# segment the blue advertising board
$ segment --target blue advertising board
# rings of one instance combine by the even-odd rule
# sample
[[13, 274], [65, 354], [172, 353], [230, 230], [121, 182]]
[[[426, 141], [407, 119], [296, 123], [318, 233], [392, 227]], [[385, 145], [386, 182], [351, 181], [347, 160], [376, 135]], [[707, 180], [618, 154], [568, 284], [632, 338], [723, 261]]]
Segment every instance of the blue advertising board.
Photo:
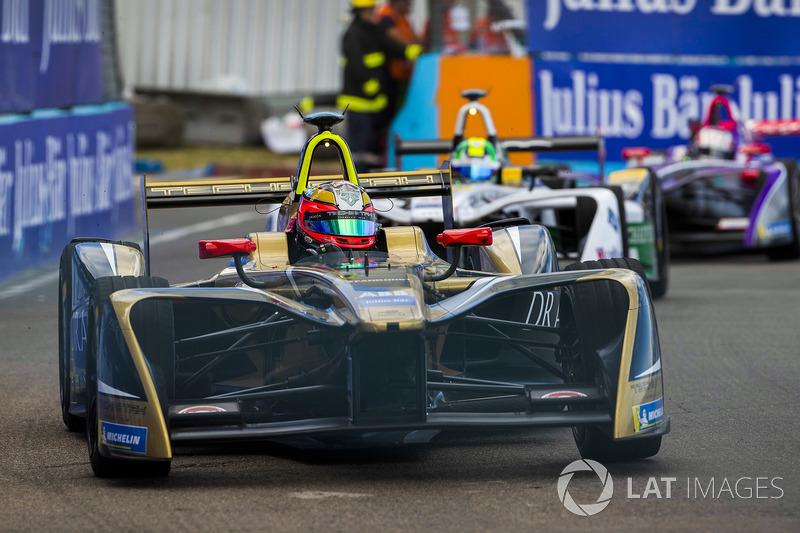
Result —
[[0, 113], [25, 112], [43, 108], [65, 108], [77, 105], [104, 103], [105, 93], [103, 71], [101, 0], [0, 0], [0, 104]]
[[133, 112], [129, 105], [120, 103], [74, 109], [69, 112], [58, 111], [36, 112], [32, 116], [8, 115], [0, 118], [0, 277], [4, 277], [18, 270], [57, 259], [64, 245], [75, 236], [118, 238], [133, 227], [136, 201], [132, 185], [132, 163], [134, 136]]
[[529, 50], [534, 53], [543, 51], [612, 53], [625, 54], [667, 54], [745, 56], [800, 56], [800, 41], [797, 36], [800, 25], [800, 3], [796, 0], [528, 0], [527, 5]]
[[[728, 84], [737, 87], [732, 96], [733, 112], [742, 120], [755, 119], [800, 118], [800, 65], [766, 66], [646, 64], [534, 60], [534, 82], [536, 129], [538, 135], [585, 135], [597, 133], [599, 127], [606, 140], [607, 156], [610, 161], [620, 160], [622, 148], [630, 146], [661, 148], [685, 143], [689, 136], [689, 119], [702, 119], [712, 95], [709, 90], [714, 84]], [[767, 138], [777, 156], [800, 157], [800, 137]]]

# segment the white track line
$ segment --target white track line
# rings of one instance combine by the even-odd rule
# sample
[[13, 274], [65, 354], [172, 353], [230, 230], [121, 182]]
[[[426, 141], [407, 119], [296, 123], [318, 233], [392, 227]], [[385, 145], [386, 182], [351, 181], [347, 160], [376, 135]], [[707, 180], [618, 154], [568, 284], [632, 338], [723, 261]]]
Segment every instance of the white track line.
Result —
[[[221, 227], [237, 225], [254, 219], [253, 213], [239, 213], [167, 231], [150, 239], [151, 246], [157, 246], [176, 241], [191, 235]], [[0, 293], [0, 301], [33, 291], [41, 287], [58, 281], [58, 272], [56, 268], [56, 271], [40, 275], [29, 281], [16, 284]]]
[[150, 242], [151, 245], [160, 245], [179, 240], [194, 234], [212, 230], [221, 227], [237, 225], [248, 221], [252, 221], [255, 217], [253, 212], [229, 215], [221, 218], [182, 227], [167, 231], [157, 236], [151, 237]]

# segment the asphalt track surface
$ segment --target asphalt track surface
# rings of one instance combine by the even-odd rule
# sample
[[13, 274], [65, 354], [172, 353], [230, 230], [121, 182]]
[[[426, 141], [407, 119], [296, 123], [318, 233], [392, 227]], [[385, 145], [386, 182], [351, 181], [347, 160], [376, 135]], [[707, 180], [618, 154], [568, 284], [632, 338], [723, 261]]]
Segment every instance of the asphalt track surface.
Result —
[[[673, 426], [655, 459], [606, 465], [613, 481], [613, 496], [605, 509], [592, 516], [575, 516], [560, 502], [556, 486], [562, 469], [579, 458], [569, 430], [559, 429], [489, 434], [456, 432], [439, 435], [429, 445], [320, 452], [260, 444], [176, 447], [171, 474], [165, 479], [97, 479], [91, 473], [83, 435], [68, 433], [60, 419], [57, 378], [57, 263], [40, 267], [0, 280], [0, 531], [524, 531], [600, 530], [715, 531], [799, 531], [800, 522], [800, 262], [771, 263], [758, 255], [674, 261], [668, 297], [656, 303], [665, 377], [665, 407]], [[151, 217], [154, 272], [175, 282], [204, 277], [219, 266], [196, 259], [196, 241], [202, 238], [239, 237], [260, 227], [262, 218], [254, 212], [217, 221], [227, 213], [212, 210], [176, 210]], [[567, 487], [570, 497], [578, 504], [595, 504], [603, 487], [595, 473], [577, 473]]]

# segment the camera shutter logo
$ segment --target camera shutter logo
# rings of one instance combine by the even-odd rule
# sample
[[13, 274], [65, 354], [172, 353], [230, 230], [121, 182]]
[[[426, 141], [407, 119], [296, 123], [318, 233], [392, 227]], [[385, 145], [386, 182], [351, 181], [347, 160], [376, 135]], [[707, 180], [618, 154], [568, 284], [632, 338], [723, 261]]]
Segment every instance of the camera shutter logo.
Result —
[[[603, 465], [595, 461], [587, 459], [572, 462], [561, 472], [557, 486], [558, 495], [560, 500], [567, 509], [574, 514], [581, 516], [591, 516], [597, 514], [607, 507], [613, 495], [613, 481], [611, 476]], [[598, 477], [603, 486], [602, 492], [595, 503], [583, 504], [579, 504], [574, 501], [567, 489], [570, 482], [575, 472], [580, 471], [593, 471]]]

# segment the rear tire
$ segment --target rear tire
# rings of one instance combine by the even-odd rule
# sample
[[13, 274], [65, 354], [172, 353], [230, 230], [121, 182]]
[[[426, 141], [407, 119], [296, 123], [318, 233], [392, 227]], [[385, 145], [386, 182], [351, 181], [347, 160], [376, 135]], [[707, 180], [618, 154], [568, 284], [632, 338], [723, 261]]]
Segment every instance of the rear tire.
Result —
[[574, 263], [567, 266], [562, 270], [566, 271], [587, 270], [597, 269], [620, 268], [632, 270], [638, 274], [647, 283], [647, 277], [643, 267], [639, 260], [627, 257], [594, 260]]
[[668, 288], [670, 259], [669, 238], [666, 215], [666, 206], [661, 193], [660, 184], [657, 177], [654, 172], [650, 171], [653, 211], [652, 215], [654, 222], [653, 226], [654, 232], [655, 251], [657, 260], [658, 280], [648, 280], [649, 285], [652, 298], [657, 299], [665, 296]]
[[[87, 405], [86, 432], [89, 457], [92, 469], [96, 477], [164, 477], [170, 472], [171, 460], [160, 461], [110, 458], [103, 455], [100, 451], [99, 419], [97, 405], [98, 392], [97, 377], [97, 353], [100, 329], [98, 321], [102, 307], [109, 298], [111, 294], [119, 290], [134, 288], [161, 288], [169, 286], [167, 280], [158, 277], [113, 276], [97, 278], [89, 309], [89, 317], [87, 357]], [[170, 345], [172, 341], [172, 331], [166, 332], [156, 326], [162, 322], [164, 314], [160, 307], [146, 309], [147, 313], [141, 308], [136, 314], [140, 319], [148, 321], [143, 327], [153, 332], [143, 343], [160, 342], [168, 333]], [[155, 354], [160, 362], [162, 353]], [[149, 347], [143, 346], [143, 350], [147, 351]], [[158, 307], [162, 302], [154, 302]]]
[[797, 161], [791, 160], [782, 160], [781, 162], [786, 166], [787, 172], [787, 180], [789, 200], [789, 210], [792, 238], [792, 243], [768, 251], [767, 253], [770, 260], [791, 260], [800, 258], [800, 174], [798, 174], [798, 165]]
[[70, 413], [69, 409], [72, 402], [71, 391], [71, 381], [72, 371], [70, 355], [71, 343], [71, 320], [70, 322], [72, 299], [72, 266], [74, 251], [76, 243], [70, 243], [64, 249], [61, 256], [59, 265], [58, 306], [58, 322], [59, 326], [58, 343], [58, 351], [60, 402], [63, 422], [69, 431], [75, 432], [84, 431], [86, 423], [84, 418]]
[[[616, 441], [609, 437], [598, 426], [573, 427], [573, 436], [582, 458], [608, 462], [637, 460], [652, 456], [658, 453], [661, 443], [661, 436], [646, 437], [622, 441]], [[575, 309], [577, 325], [581, 330], [581, 336], [596, 339], [601, 344], [612, 341], [608, 336], [610, 331], [617, 331], [619, 326], [609, 321], [615, 319], [608, 311], [607, 304], [610, 295], [601, 293], [600, 287], [588, 284], [576, 284], [573, 289], [581, 292], [581, 309]], [[638, 260], [630, 258], [617, 258], [575, 263], [567, 266], [564, 270], [569, 271], [611, 268], [626, 268], [634, 271], [646, 282], [647, 280], [644, 269]], [[584, 360], [583, 364], [578, 368], [578, 378], [582, 381], [597, 380], [597, 362]]]

